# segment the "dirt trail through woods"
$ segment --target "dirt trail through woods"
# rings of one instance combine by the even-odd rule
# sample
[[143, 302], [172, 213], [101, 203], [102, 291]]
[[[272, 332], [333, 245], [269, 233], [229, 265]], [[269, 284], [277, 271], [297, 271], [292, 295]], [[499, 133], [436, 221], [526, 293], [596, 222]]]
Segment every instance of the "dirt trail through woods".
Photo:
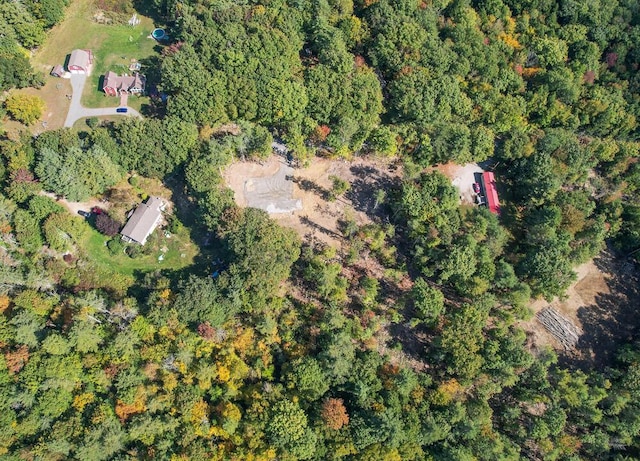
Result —
[[88, 212], [94, 207], [106, 209], [110, 206], [108, 202], [103, 202], [98, 199], [91, 199], [87, 201], [83, 202], [72, 202], [67, 200], [63, 198], [58, 199], [56, 195], [52, 193], [44, 192], [39, 193], [54, 200], [59, 204], [63, 206], [71, 212], [72, 214], [77, 215], [78, 211], [82, 210]]

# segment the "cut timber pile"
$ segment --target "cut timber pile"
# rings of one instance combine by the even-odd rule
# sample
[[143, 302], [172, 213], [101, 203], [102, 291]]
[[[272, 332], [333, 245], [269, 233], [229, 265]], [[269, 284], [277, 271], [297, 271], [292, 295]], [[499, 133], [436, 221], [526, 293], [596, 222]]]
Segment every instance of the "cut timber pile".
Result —
[[546, 307], [537, 313], [537, 318], [542, 324], [563, 346], [567, 350], [573, 349], [578, 342], [580, 334], [579, 330], [576, 327], [571, 321], [564, 317], [558, 312], [550, 307]]

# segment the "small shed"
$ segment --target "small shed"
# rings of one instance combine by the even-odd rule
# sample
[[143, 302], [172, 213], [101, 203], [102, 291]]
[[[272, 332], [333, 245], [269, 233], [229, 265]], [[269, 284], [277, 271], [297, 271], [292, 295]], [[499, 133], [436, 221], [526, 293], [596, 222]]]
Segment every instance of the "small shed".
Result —
[[89, 74], [93, 60], [93, 56], [91, 50], [85, 49], [77, 49], [73, 50], [70, 56], [67, 67], [69, 71], [73, 74]]
[[120, 233], [122, 240], [143, 245], [146, 243], [148, 237], [155, 229], [160, 222], [162, 217], [162, 213], [165, 205], [161, 198], [157, 197], [150, 197], [146, 202], [139, 205], [130, 217]]
[[50, 73], [50, 75], [56, 77], [61, 78], [65, 75], [65, 71], [63, 66], [59, 64], [55, 66], [54, 66]]

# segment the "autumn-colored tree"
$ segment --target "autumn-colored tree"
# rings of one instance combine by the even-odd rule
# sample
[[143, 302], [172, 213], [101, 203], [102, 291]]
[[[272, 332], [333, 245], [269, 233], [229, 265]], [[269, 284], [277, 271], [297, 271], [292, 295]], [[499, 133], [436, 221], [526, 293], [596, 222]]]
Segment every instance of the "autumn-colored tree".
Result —
[[5, 102], [5, 106], [10, 115], [16, 120], [25, 124], [29, 125], [35, 122], [43, 115], [45, 108], [44, 101], [39, 97], [19, 93], [15, 93], [10, 95]]
[[198, 334], [203, 338], [208, 341], [213, 341], [216, 336], [216, 329], [207, 321], [198, 325], [197, 330]]
[[96, 227], [99, 231], [105, 235], [110, 236], [115, 236], [120, 231], [121, 223], [112, 218], [108, 214], [102, 213], [97, 215], [96, 220]]
[[4, 295], [3, 295], [1, 296], [0, 297], [0, 314], [3, 314], [8, 308], [10, 304], [10, 300], [8, 296]]
[[119, 399], [117, 400], [115, 408], [115, 412], [121, 422], [125, 421], [133, 415], [137, 414], [142, 413], [146, 410], [145, 399], [146, 398], [144, 388], [140, 387], [136, 390], [135, 398], [132, 403], [126, 403]]
[[10, 373], [14, 374], [20, 371], [26, 364], [29, 359], [29, 349], [27, 345], [23, 345], [14, 351], [9, 351], [5, 353], [5, 359], [7, 367]]
[[328, 428], [335, 430], [341, 429], [341, 428], [349, 423], [349, 416], [344, 405], [343, 399], [337, 398], [330, 398], [323, 401], [321, 412], [321, 417]]
[[329, 134], [330, 134], [331, 130], [328, 126], [324, 125], [318, 125], [315, 129], [313, 135], [313, 137], [314, 141], [319, 142], [319, 143], [324, 142]]

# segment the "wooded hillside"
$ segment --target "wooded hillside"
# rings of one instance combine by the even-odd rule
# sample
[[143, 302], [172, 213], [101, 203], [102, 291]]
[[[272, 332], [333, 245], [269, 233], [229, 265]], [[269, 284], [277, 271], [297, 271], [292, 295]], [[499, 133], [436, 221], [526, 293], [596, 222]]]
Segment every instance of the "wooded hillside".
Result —
[[[637, 319], [622, 332], [602, 322], [616, 348], [615, 354], [577, 364], [568, 353], [532, 348], [520, 322], [531, 319], [530, 299], [562, 296], [575, 278], [573, 269], [608, 247], [629, 264], [629, 302], [639, 299], [637, 259], [640, 247], [640, 168], [639, 117], [640, 11], [635, 1], [260, 0], [155, 0], [144, 7], [166, 25], [171, 38], [154, 64], [167, 105], [159, 99], [143, 119], [129, 119], [0, 140], [0, 454], [7, 460], [205, 460], [619, 460], [640, 458], [640, 348]], [[283, 140], [301, 165], [318, 158], [396, 158], [403, 177], [374, 192], [366, 226], [344, 216], [339, 248], [302, 238], [258, 209], [237, 207], [220, 174], [234, 160], [267, 158], [274, 138]], [[140, 264], [127, 271], [96, 258], [93, 241], [114, 257], [140, 261], [165, 243], [143, 247], [123, 243], [114, 232], [132, 205], [149, 195], [149, 178], [160, 180], [171, 192], [174, 206], [156, 239], [183, 238], [198, 248], [193, 265], [180, 269]], [[0, 90], [37, 82], [20, 47], [38, 46], [48, 28], [63, 16], [63, 4], [0, 2]], [[483, 162], [498, 178], [503, 210], [499, 217], [483, 207], [459, 206], [459, 191], [434, 166], [448, 162]], [[99, 197], [109, 200], [108, 220], [73, 216], [51, 196], [78, 200]], [[336, 178], [326, 200], [348, 195], [351, 185]]]

